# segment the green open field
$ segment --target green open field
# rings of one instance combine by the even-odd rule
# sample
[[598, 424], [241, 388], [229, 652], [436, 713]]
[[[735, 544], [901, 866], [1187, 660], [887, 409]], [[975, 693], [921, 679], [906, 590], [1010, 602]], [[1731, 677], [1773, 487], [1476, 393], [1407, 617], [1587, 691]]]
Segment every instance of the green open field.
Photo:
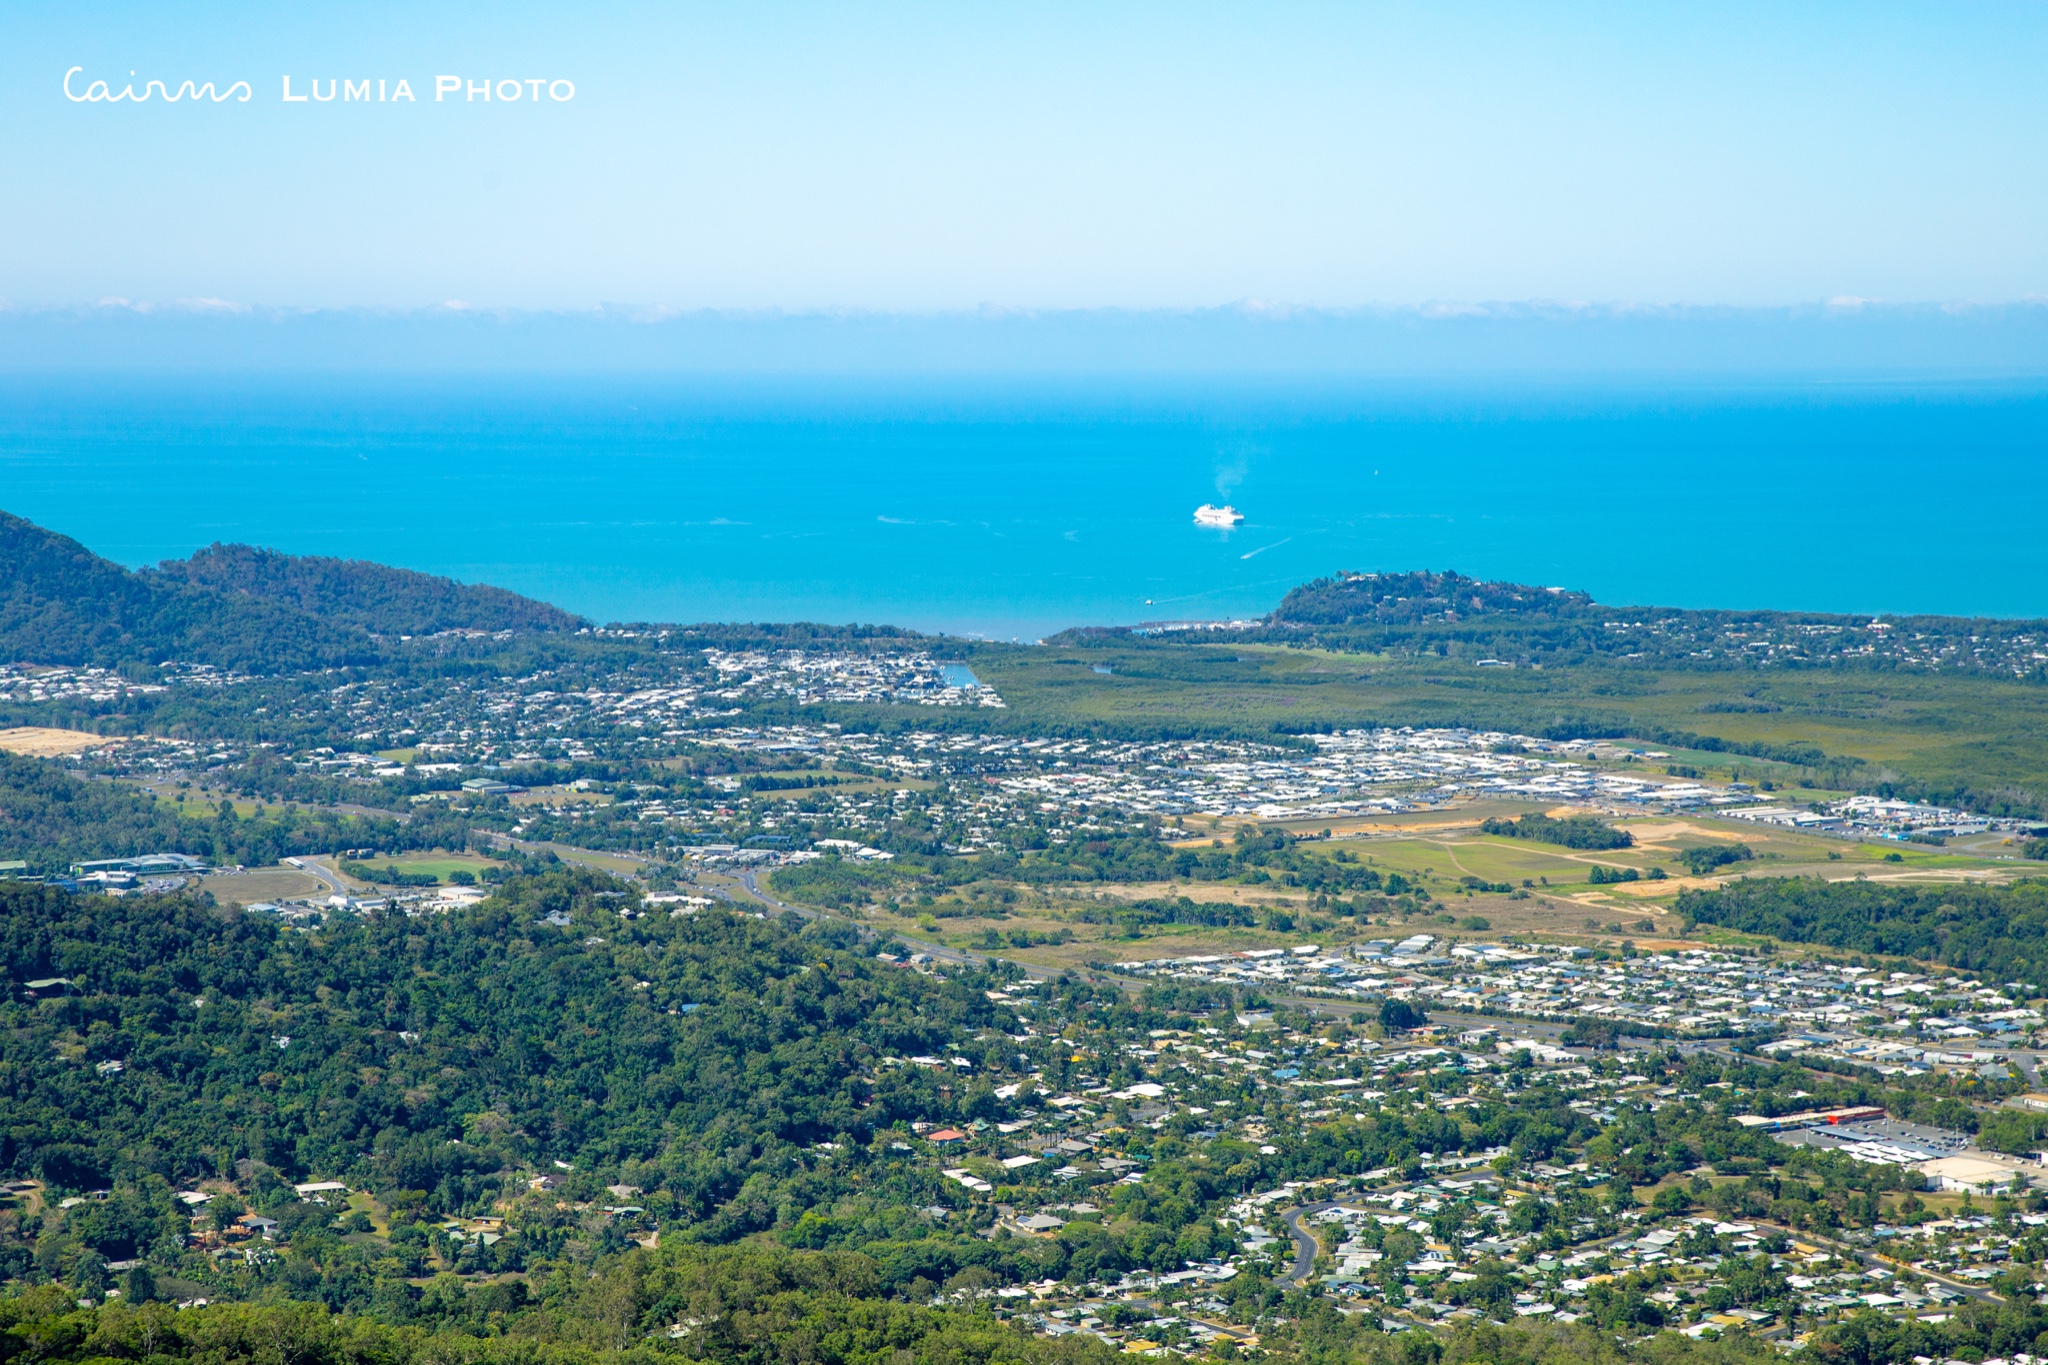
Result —
[[[1558, 668], [1479, 669], [1460, 662], [1301, 650], [1272, 645], [1214, 645], [1115, 639], [1079, 645], [1030, 648], [974, 646], [972, 665], [1007, 701], [1013, 722], [1142, 734], [1208, 729], [1242, 736], [1366, 724], [1475, 727], [1538, 734], [1601, 734], [1646, 740], [1672, 752], [1672, 762], [1778, 781], [1864, 789], [1888, 781], [1938, 796], [1961, 791], [2034, 809], [2048, 799], [2048, 687], [1985, 677], [1850, 669], [1689, 671], [1614, 662]], [[1683, 749], [1686, 734], [1792, 754], [1805, 747], [1850, 764], [1819, 764]]]
[[634, 877], [646, 868], [645, 860], [631, 856], [581, 848], [561, 843], [522, 843], [520, 847], [527, 850], [552, 852], [564, 862], [593, 868], [623, 877]]
[[1753, 852], [1754, 860], [1727, 865], [1717, 875], [1788, 875], [1936, 880], [1961, 873], [2001, 877], [2017, 874], [2025, 866], [2017, 861], [1965, 856], [1930, 846], [1858, 843], [1733, 821], [1698, 818], [1650, 817], [1614, 822], [1634, 835], [1637, 845], [1627, 849], [1586, 851], [1478, 833], [1476, 825], [1432, 834], [1386, 834], [1345, 841], [1380, 863], [1403, 872], [1431, 872], [1454, 880], [1469, 875], [1491, 882], [1535, 880], [1557, 885], [1586, 882], [1592, 867], [1633, 868], [1644, 874], [1661, 866], [1668, 881], [1622, 884], [1632, 893], [1674, 895], [1679, 888], [1712, 880], [1692, 877], [1678, 858], [1681, 848], [1742, 844]]
[[167, 783], [153, 783], [131, 778], [118, 780], [120, 784], [150, 794], [163, 809], [194, 819], [209, 820], [215, 818], [221, 800], [228, 800], [238, 818], [249, 819], [263, 803], [237, 795], [198, 787], [178, 789]]
[[486, 869], [504, 865], [497, 861], [473, 854], [436, 851], [366, 859], [364, 865], [378, 869], [393, 867], [403, 873], [414, 875], [429, 874], [446, 883], [454, 872], [466, 872], [479, 879]]

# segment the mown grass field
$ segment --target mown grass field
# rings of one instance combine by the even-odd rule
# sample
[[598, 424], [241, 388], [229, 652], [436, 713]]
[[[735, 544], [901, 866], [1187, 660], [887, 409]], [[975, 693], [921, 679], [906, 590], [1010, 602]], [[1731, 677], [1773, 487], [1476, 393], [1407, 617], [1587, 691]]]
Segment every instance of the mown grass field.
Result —
[[480, 879], [484, 870], [503, 864], [481, 856], [463, 853], [431, 852], [404, 854], [392, 857], [376, 857], [365, 860], [365, 866], [380, 870], [389, 867], [410, 875], [432, 875], [445, 884], [455, 872], [465, 872]]

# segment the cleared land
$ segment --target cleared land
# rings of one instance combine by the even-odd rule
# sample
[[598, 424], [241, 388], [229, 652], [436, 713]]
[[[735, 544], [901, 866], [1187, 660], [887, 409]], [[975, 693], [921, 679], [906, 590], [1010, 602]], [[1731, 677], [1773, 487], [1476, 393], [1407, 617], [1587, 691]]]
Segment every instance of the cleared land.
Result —
[[219, 903], [240, 905], [327, 894], [326, 884], [312, 875], [284, 867], [255, 868], [239, 873], [216, 873], [199, 879], [198, 888], [211, 894]]
[[33, 757], [59, 757], [73, 754], [108, 743], [108, 737], [82, 731], [45, 727], [16, 727], [0, 730], [0, 751]]
[[647, 860], [635, 856], [581, 848], [566, 844], [547, 842], [532, 842], [513, 840], [519, 848], [531, 852], [552, 852], [564, 862], [593, 868], [624, 877], [635, 877], [647, 868]]

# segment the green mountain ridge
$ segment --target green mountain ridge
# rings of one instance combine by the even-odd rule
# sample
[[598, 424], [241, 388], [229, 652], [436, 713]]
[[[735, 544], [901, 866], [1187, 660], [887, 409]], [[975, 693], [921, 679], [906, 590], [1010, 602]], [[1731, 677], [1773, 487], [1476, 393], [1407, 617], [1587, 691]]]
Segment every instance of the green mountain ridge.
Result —
[[166, 561], [145, 573], [218, 593], [285, 605], [321, 619], [379, 635], [430, 634], [445, 630], [520, 631], [574, 631], [589, 623], [559, 608], [494, 586], [464, 584], [452, 579], [361, 560], [295, 556], [247, 545], [216, 543], [181, 561]]
[[263, 674], [376, 663], [384, 654], [378, 635], [428, 634], [453, 629], [561, 632], [584, 624], [564, 611], [506, 591], [359, 561], [295, 557], [245, 546], [218, 545], [139, 574], [95, 554], [80, 542], [0, 511], [0, 659], [21, 663], [106, 667], [179, 661]]

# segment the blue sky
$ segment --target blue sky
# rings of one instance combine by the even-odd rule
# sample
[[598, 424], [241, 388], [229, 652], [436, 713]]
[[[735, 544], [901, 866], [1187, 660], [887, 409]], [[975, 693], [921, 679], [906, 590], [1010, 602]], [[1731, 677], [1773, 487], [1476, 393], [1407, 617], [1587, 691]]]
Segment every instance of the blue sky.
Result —
[[[142, 5], [10, 4], [0, 26], [0, 301], [17, 306], [204, 298], [269, 305], [418, 307], [457, 298], [488, 307], [577, 308], [608, 301], [686, 309], [1195, 307], [1253, 298], [1322, 307], [1514, 298], [1772, 305], [1835, 298], [2007, 301], [2048, 295], [2048, 8], [2032, 5], [886, 4]], [[74, 83], [247, 79], [254, 98], [217, 105], [71, 103], [59, 84], [75, 65]], [[437, 75], [574, 81], [574, 100], [490, 104], [432, 97]], [[281, 103], [284, 78], [409, 80], [418, 104]]]

